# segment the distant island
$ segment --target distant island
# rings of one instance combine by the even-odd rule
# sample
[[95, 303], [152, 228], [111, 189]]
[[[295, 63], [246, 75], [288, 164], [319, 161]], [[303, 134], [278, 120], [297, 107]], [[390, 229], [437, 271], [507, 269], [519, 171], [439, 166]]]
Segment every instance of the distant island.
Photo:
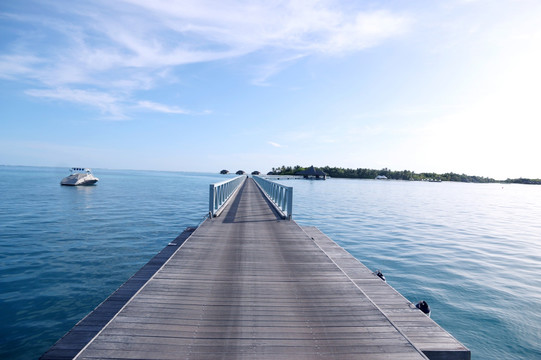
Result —
[[[501, 180], [480, 176], [474, 176], [463, 174], [459, 174], [451, 172], [442, 174], [431, 172], [416, 173], [408, 170], [396, 171], [384, 168], [380, 170], [363, 168], [354, 169], [325, 166], [318, 168], [331, 177], [340, 178], [374, 179], [379, 176], [394, 180], [425, 181], [446, 181], [476, 183], [507, 183], [530, 184], [541, 185], [541, 179], [528, 179], [524, 178]], [[293, 167], [281, 165], [281, 167], [273, 168], [267, 175], [292, 175], [307, 168], [297, 165]]]

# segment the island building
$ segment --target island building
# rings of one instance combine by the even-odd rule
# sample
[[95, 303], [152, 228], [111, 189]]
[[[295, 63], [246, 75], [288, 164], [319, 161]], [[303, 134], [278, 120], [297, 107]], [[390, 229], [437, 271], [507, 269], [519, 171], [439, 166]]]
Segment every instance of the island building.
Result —
[[303, 176], [306, 180], [307, 179], [326, 180], [328, 174], [327, 174], [319, 169], [314, 168], [314, 166], [310, 166], [310, 167], [304, 170], [296, 172], [295, 175]]

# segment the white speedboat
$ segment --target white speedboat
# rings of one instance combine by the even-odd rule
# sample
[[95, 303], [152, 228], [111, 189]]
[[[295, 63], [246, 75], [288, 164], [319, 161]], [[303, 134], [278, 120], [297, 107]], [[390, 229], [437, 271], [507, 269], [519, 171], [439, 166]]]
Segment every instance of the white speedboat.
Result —
[[90, 185], [94, 185], [99, 179], [94, 176], [89, 168], [77, 168], [75, 167], [70, 169], [71, 175], [66, 177], [61, 180], [61, 185], [76, 186]]

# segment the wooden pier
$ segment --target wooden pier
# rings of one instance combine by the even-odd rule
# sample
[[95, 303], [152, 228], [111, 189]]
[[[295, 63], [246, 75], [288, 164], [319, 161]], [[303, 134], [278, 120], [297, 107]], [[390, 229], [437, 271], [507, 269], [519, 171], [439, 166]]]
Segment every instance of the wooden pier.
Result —
[[293, 221], [282, 220], [251, 178], [247, 180], [220, 217], [208, 219], [196, 229], [188, 229], [44, 354], [43, 359], [365, 359], [470, 359], [470, 351], [343, 249], [314, 227], [301, 227]]

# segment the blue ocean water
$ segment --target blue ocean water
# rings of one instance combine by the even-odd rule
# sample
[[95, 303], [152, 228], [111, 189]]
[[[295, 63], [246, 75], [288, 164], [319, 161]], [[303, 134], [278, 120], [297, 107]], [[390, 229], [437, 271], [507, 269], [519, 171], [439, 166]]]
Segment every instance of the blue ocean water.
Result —
[[441, 183], [396, 181], [332, 179], [327, 181], [311, 181], [295, 180], [281, 183], [294, 187], [294, 218], [298, 223], [314, 225], [342, 246], [371, 269], [380, 269], [390, 284], [412, 302], [424, 300], [430, 304], [433, 319], [472, 351], [472, 359], [541, 359], [541, 186], [489, 184]]
[[[372, 269], [382, 269], [390, 284], [413, 302], [423, 298], [431, 305], [433, 319], [472, 350], [472, 359], [541, 359], [541, 224], [541, 187], [520, 185], [441, 183], [331, 179], [326, 181], [291, 180], [283, 182], [294, 187], [294, 219], [302, 225], [315, 225]], [[130, 171], [95, 169], [94, 174], [101, 179], [96, 187], [61, 187], [58, 181], [67, 174], [68, 169], [0, 166], [0, 359], [36, 359], [77, 322], [108, 296], [186, 227], [197, 225], [208, 211], [208, 184], [225, 179], [222, 175], [172, 172]]]

